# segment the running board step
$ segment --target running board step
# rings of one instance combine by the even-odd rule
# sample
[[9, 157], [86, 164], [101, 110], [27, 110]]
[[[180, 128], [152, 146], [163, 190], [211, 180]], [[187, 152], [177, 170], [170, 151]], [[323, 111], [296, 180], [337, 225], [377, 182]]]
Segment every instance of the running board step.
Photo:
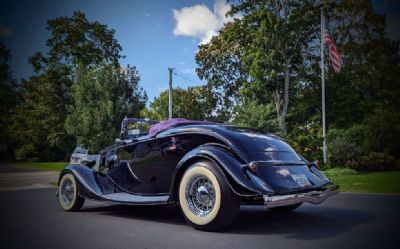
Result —
[[152, 196], [136, 195], [125, 193], [111, 193], [113, 194], [108, 194], [100, 196], [106, 201], [108, 201], [126, 204], [141, 205], [151, 205], [160, 204], [164, 204], [168, 203], [169, 195], [158, 195]]

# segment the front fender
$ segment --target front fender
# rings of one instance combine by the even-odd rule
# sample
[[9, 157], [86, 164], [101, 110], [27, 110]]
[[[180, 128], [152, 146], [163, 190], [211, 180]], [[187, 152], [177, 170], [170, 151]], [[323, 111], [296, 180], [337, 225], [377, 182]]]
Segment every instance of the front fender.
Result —
[[69, 165], [61, 171], [58, 181], [58, 186], [59, 184], [61, 179], [64, 174], [70, 173], [74, 175], [78, 182], [78, 192], [82, 197], [94, 199], [100, 199], [102, 194], [102, 191], [97, 183], [96, 176], [95, 177], [96, 172], [89, 168], [85, 166], [79, 165]]
[[206, 144], [208, 145], [203, 145], [196, 148], [187, 153], [180, 161], [177, 166], [174, 173], [170, 193], [172, 201], [176, 201], [180, 180], [185, 170], [197, 160], [205, 159], [210, 160], [217, 164], [226, 176], [232, 190], [239, 195], [246, 196], [254, 196], [261, 195], [266, 189], [258, 182], [252, 180], [246, 173], [247, 169], [246, 165], [242, 163], [236, 158], [224, 147], [212, 144]]

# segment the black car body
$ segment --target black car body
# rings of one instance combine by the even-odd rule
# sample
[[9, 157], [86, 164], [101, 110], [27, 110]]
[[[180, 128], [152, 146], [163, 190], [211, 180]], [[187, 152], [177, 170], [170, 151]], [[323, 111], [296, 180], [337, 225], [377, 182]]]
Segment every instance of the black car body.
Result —
[[[118, 203], [137, 205], [153, 205], [178, 203], [187, 195], [189, 209], [200, 210], [198, 216], [203, 217], [207, 212], [213, 197], [220, 195], [221, 208], [230, 208], [223, 203], [223, 196], [230, 196], [236, 200], [234, 205], [243, 204], [262, 204], [271, 209], [293, 209], [305, 202], [319, 204], [328, 197], [339, 192], [339, 188], [320, 172], [315, 165], [308, 162], [300, 156], [286, 143], [280, 138], [272, 134], [264, 134], [223, 124], [187, 121], [170, 127], [152, 136], [139, 133], [130, 137], [124, 131], [121, 141], [101, 151], [100, 165], [109, 169], [106, 174], [78, 165], [70, 165], [61, 172], [60, 181], [65, 174], [72, 175], [75, 180], [76, 195], [82, 198]], [[190, 178], [199, 181], [194, 183], [187, 183], [186, 191], [180, 189], [185, 173], [197, 164], [208, 169], [216, 175], [217, 183], [213, 176], [200, 178], [195, 176], [202, 175], [201, 171]], [[213, 220], [205, 224], [185, 215], [186, 219], [198, 229], [215, 230], [226, 226], [233, 218], [224, 218], [227, 222], [219, 221], [213, 224]], [[60, 183], [59, 194], [64, 190]], [[215, 193], [218, 188], [220, 193]]]

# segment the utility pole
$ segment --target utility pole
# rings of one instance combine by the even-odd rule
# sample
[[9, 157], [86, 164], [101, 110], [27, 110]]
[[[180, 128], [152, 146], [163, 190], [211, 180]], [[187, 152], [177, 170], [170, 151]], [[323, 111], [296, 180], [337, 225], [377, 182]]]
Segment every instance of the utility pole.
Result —
[[174, 68], [168, 68], [169, 74], [169, 119], [172, 119], [172, 76]]

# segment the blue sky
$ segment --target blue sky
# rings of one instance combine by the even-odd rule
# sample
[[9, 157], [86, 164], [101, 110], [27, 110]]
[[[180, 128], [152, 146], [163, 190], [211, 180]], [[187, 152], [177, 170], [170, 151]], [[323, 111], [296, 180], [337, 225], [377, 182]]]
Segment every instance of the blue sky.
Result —
[[[71, 16], [74, 10], [80, 10], [85, 13], [89, 21], [98, 21], [115, 30], [115, 35], [123, 49], [122, 54], [127, 57], [121, 61], [123, 65], [130, 64], [137, 67], [141, 75], [141, 86], [146, 90], [150, 101], [168, 86], [168, 67], [174, 67], [177, 73], [188, 79], [174, 77], [174, 86], [184, 87], [202, 84], [194, 72], [196, 65], [194, 58], [199, 43], [208, 41], [227, 20], [224, 15], [230, 7], [222, 0], [207, 0], [203, 1], [185, 0], [157, 0], [145, 1], [141, 0], [129, 1], [116, 0], [112, 1], [76, 0], [61, 1], [57, 0], [24, 1], [18, 0], [4, 0], [0, 9], [0, 37], [11, 51], [13, 72], [15, 79], [27, 78], [32, 74], [32, 70], [27, 61], [28, 57], [38, 51], [46, 52], [45, 40], [49, 38], [49, 33], [46, 29], [46, 20], [61, 16]], [[397, 30], [399, 21], [399, 4], [394, 1], [373, 0], [374, 8], [381, 13], [387, 13], [390, 19], [392, 29]]]

